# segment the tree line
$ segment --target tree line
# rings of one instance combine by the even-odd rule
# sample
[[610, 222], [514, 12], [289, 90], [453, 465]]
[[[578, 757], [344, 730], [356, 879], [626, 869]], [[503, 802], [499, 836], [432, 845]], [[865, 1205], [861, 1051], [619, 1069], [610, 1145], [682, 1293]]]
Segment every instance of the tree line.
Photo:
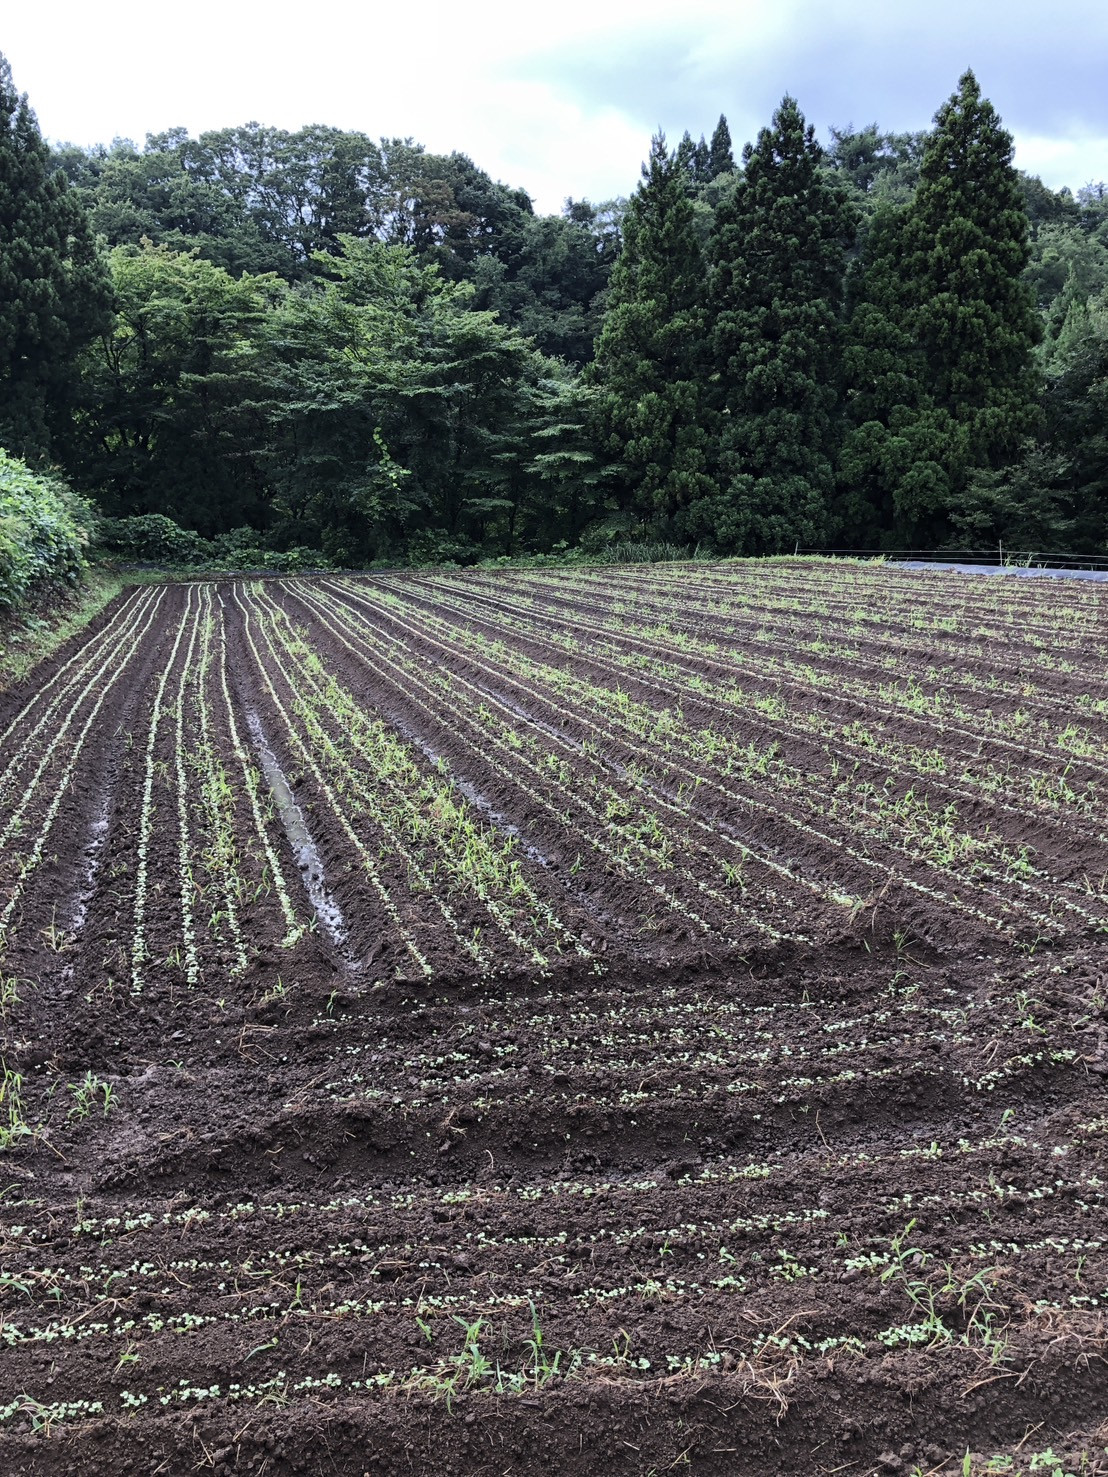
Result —
[[1108, 462], [1103, 411], [1108, 382], [1108, 191], [1053, 192], [1013, 168], [1011, 138], [969, 72], [923, 134], [839, 128], [823, 147], [791, 97], [736, 161], [725, 118], [707, 140], [653, 138], [639, 186], [626, 202], [567, 201], [561, 215], [537, 215], [527, 194], [495, 182], [464, 155], [432, 155], [414, 143], [319, 127], [290, 132], [253, 125], [190, 136], [183, 129], [100, 148], [48, 147], [5, 62], [0, 67], [0, 444], [37, 464], [58, 466], [111, 517], [160, 513], [208, 538], [247, 528], [252, 545], [318, 548], [338, 563], [451, 560], [586, 548], [632, 537], [745, 554], [828, 546], [868, 548], [1004, 545], [1094, 552], [1108, 535]]

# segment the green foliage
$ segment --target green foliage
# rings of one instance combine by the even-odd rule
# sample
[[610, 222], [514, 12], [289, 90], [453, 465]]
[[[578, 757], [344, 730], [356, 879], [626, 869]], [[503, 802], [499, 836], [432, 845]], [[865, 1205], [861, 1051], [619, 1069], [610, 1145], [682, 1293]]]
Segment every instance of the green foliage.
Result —
[[998, 470], [1013, 460], [1038, 422], [1037, 379], [1032, 352], [1040, 331], [1023, 273], [1029, 259], [1028, 224], [1023, 193], [1011, 162], [1013, 142], [968, 71], [954, 96], [940, 109], [923, 151], [918, 188], [908, 205], [886, 204], [876, 212], [854, 280], [847, 352], [849, 431], [840, 464], [839, 527], [876, 526], [898, 539], [932, 545], [948, 535], [971, 478], [979, 471]]
[[1029, 260], [1028, 223], [1018, 179], [1012, 166], [1012, 142], [970, 71], [961, 78], [958, 92], [940, 110], [923, 154], [920, 183], [910, 212], [906, 268], [915, 290], [913, 325], [922, 347], [928, 391], [935, 406], [968, 429], [971, 454], [979, 466], [1003, 461], [1035, 422], [1036, 379], [1030, 354], [1038, 335], [1030, 295], [1021, 276]]
[[408, 542], [405, 561], [415, 567], [452, 567], [475, 563], [478, 553], [477, 547], [470, 538], [450, 534], [444, 531], [430, 529], [414, 534]]
[[89, 510], [58, 480], [33, 474], [26, 464], [0, 449], [0, 609], [10, 610], [24, 604], [52, 586], [77, 584], [84, 565], [82, 550], [88, 536]]
[[1073, 548], [1076, 524], [1072, 515], [1069, 482], [1070, 465], [1064, 458], [1031, 442], [1021, 459], [1002, 469], [980, 469], [971, 476], [958, 507], [954, 511], [951, 519], [957, 546], [977, 548], [1000, 546], [1014, 553], [1066, 551]]
[[1044, 335], [1040, 357], [1045, 369], [1059, 368], [1066, 362], [1074, 342], [1084, 336], [1087, 329], [1089, 304], [1108, 288], [1108, 241], [1074, 223], [1042, 226], [1032, 243], [1031, 258], [1025, 277], [1035, 296], [1043, 323]]
[[192, 251], [235, 275], [276, 273], [290, 283], [304, 282], [319, 272], [318, 256], [341, 256], [343, 236], [410, 248], [424, 265], [436, 265], [448, 280], [474, 282], [478, 307], [495, 308], [505, 321], [535, 339], [541, 349], [581, 364], [591, 358], [603, 292], [619, 243], [618, 208], [569, 201], [564, 216], [535, 217], [527, 194], [495, 182], [463, 154], [432, 155], [410, 140], [373, 140], [364, 134], [315, 125], [292, 132], [253, 124], [190, 136], [181, 128], [148, 137], [142, 152], [127, 140], [87, 151], [67, 146], [55, 157], [109, 245], [138, 247], [145, 240], [177, 252]]
[[[271, 317], [267, 331], [271, 349], [270, 461], [275, 533], [279, 539], [319, 545], [334, 561], [350, 565], [392, 559], [471, 561], [484, 552], [512, 553], [542, 537], [551, 498], [572, 512], [589, 494], [592, 460], [583, 438], [584, 406], [566, 373], [490, 312], [475, 309], [469, 285], [448, 283], [435, 267], [422, 265], [411, 250], [346, 238], [341, 255], [327, 263], [327, 278], [289, 295]], [[557, 448], [547, 447], [551, 425], [560, 425]]]
[[826, 153], [826, 163], [850, 191], [854, 202], [867, 213], [880, 206], [908, 202], [916, 188], [926, 134], [921, 132], [900, 134], [883, 132], [875, 122], [859, 130], [831, 128], [831, 142]]
[[712, 181], [722, 174], [732, 173], [735, 167], [732, 149], [732, 140], [726, 117], [721, 114], [710, 141], [708, 153], [707, 178]]
[[[104, 148], [47, 150], [4, 65], [0, 69], [0, 435], [36, 459], [49, 451], [127, 532], [110, 532], [123, 557], [164, 562], [453, 563], [603, 553], [615, 546], [766, 553], [824, 541], [864, 547], [1000, 540], [1093, 552], [1108, 532], [1102, 296], [1108, 289], [1108, 187], [1055, 192], [1011, 168], [1011, 140], [968, 72], [928, 134], [834, 128], [825, 153], [788, 97], [737, 168], [724, 116], [707, 142], [686, 132], [671, 155], [658, 136], [631, 202], [567, 201], [561, 215], [537, 216], [526, 193], [495, 181], [466, 156], [315, 124], [293, 132], [254, 124], [191, 135], [181, 128]], [[93, 230], [110, 243], [110, 282], [93, 245]]]
[[0, 440], [23, 455], [41, 459], [49, 449], [51, 419], [63, 413], [73, 386], [75, 354], [109, 322], [110, 294], [106, 276], [82, 207], [53, 163], [28, 102], [15, 91], [8, 62], [0, 55]]
[[213, 554], [213, 544], [192, 530], [183, 528], [165, 515], [152, 513], [121, 518], [104, 517], [99, 521], [96, 538], [98, 545], [106, 551], [139, 561], [174, 564], [188, 564], [197, 562]]
[[100, 518], [96, 527], [96, 542], [101, 551], [125, 560], [173, 567], [198, 568], [213, 570], [269, 570], [289, 572], [330, 567], [329, 562], [318, 549], [300, 546], [282, 549], [273, 549], [260, 544], [258, 532], [244, 525], [208, 540], [159, 513], [124, 518]]
[[495, 309], [505, 321], [533, 339], [541, 351], [581, 366], [592, 359], [594, 341], [600, 329], [605, 290], [620, 244], [620, 211], [613, 202], [600, 207], [570, 200], [564, 216], [527, 217], [509, 253], [504, 250], [479, 256], [468, 275], [476, 288], [475, 307]]
[[843, 359], [846, 387], [844, 436], [838, 460], [838, 498], [831, 517], [834, 537], [874, 548], [898, 526], [895, 492], [905, 478], [932, 476], [923, 435], [926, 400], [905, 275], [907, 206], [890, 201], [879, 203], [871, 213], [861, 251], [847, 274], [847, 327]]
[[744, 173], [732, 195], [719, 206], [709, 247], [712, 270], [708, 301], [712, 331], [713, 429], [718, 437], [717, 487], [691, 505], [675, 525], [683, 536], [707, 540], [725, 552], [778, 552], [799, 542], [810, 544], [822, 537], [833, 486], [837, 427], [835, 417], [842, 377], [842, 288], [846, 249], [853, 239], [856, 217], [837, 181], [823, 167], [823, 153], [793, 98], [786, 97], [755, 145], [744, 150]]
[[1045, 400], [1045, 424], [1041, 444], [1031, 448], [1015, 471], [1023, 478], [1034, 480], [1041, 465], [1054, 469], [1048, 487], [1050, 497], [1070, 525], [1065, 537], [1066, 546], [1079, 553], [1101, 553], [1108, 543], [1108, 288], [1086, 303], [1074, 303], [1048, 358]]
[[214, 556], [202, 562], [202, 568], [214, 571], [230, 572], [263, 570], [284, 573], [326, 570], [336, 566], [318, 548], [299, 546], [277, 549], [260, 546], [256, 543], [243, 543], [229, 550], [224, 550], [222, 537], [212, 540], [216, 550]]
[[110, 259], [117, 310], [115, 328], [88, 347], [82, 361], [82, 390], [71, 424], [58, 445], [83, 486], [96, 490], [105, 512], [122, 517], [160, 512], [210, 535], [247, 521], [264, 525], [266, 501], [258, 459], [266, 443], [266, 405], [272, 392], [265, 356], [264, 322], [288, 291], [276, 277], [237, 277], [192, 253], [184, 254], [146, 242], [137, 248], [115, 248]]
[[[291, 289], [273, 275], [237, 277], [197, 255], [150, 244], [116, 248], [110, 255], [119, 310], [115, 330], [85, 351], [82, 396], [63, 443], [70, 464], [109, 516], [128, 519], [159, 513], [211, 540], [244, 523], [260, 530], [254, 545], [311, 547], [342, 565], [406, 558], [410, 540], [429, 533], [449, 541], [449, 556], [415, 545], [419, 558], [475, 559], [485, 552], [513, 553], [579, 531], [596, 513], [598, 473], [589, 438], [590, 392], [563, 366], [547, 359], [491, 312], [477, 310], [471, 286], [446, 282], [437, 267], [420, 263], [413, 250], [346, 237], [337, 256], [320, 256], [317, 276]], [[129, 546], [129, 557], [192, 558], [198, 550], [143, 549]]]
[[681, 510], [711, 493], [713, 485], [708, 472], [709, 438], [703, 415], [704, 344], [706, 328], [702, 263], [686, 173], [659, 133], [652, 141], [650, 156], [625, 217], [623, 247], [612, 275], [608, 306], [589, 379], [597, 386], [596, 418], [602, 455], [618, 469], [622, 504], [661, 529]]

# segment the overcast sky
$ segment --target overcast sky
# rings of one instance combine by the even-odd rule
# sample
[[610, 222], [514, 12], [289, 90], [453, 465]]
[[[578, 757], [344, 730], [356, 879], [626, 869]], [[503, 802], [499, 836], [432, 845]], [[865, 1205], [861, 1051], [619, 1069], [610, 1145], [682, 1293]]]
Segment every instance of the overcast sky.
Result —
[[632, 190], [652, 133], [660, 124], [674, 143], [683, 131], [710, 133], [721, 111], [728, 117], [737, 150], [765, 124], [784, 92], [792, 92], [823, 139], [830, 125], [878, 123], [893, 130], [924, 128], [969, 65], [1017, 140], [1016, 163], [1056, 188], [1108, 177], [1108, 3], [1098, 0], [916, 0], [558, 0], [542, 6], [531, 1], [362, 0], [354, 6], [250, 0], [52, 0], [40, 7], [0, 0], [0, 45], [49, 138], [87, 144], [184, 125], [192, 132], [255, 120], [292, 129], [314, 121], [386, 136], [410, 136], [436, 152], [463, 151], [496, 178], [528, 189], [540, 210], [557, 211], [566, 195], [601, 199]]

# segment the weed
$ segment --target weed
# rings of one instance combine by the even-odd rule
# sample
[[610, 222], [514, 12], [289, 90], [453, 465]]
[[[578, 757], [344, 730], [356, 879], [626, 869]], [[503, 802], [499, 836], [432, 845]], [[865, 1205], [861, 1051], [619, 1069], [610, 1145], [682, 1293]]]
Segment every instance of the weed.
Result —
[[103, 1113], [106, 1117], [113, 1107], [117, 1106], [116, 1096], [111, 1084], [97, 1076], [89, 1069], [81, 1082], [67, 1084], [67, 1090], [74, 1095], [74, 1102], [67, 1115], [68, 1120], [87, 1118], [98, 1101], [102, 1104]]

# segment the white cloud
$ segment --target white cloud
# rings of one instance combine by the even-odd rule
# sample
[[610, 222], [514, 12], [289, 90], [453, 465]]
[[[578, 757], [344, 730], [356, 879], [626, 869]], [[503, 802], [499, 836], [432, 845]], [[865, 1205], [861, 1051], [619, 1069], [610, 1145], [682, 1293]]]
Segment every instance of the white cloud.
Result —
[[20, 88], [28, 92], [47, 136], [86, 144], [183, 125], [193, 132], [255, 120], [288, 128], [316, 121], [384, 136], [411, 136], [437, 152], [459, 149], [497, 178], [530, 190], [541, 210], [557, 210], [566, 194], [597, 199], [632, 190], [654, 126], [707, 133], [725, 110], [738, 148], [763, 124], [784, 91], [793, 91], [816, 126], [874, 119], [891, 128], [924, 127], [969, 61], [1018, 134], [1021, 166], [1039, 171], [1050, 184], [1078, 184], [1108, 172], [1105, 121], [1095, 115], [1102, 89], [1074, 81], [1108, 27], [1099, 0], [1072, 0], [1069, 20], [1044, 11], [1039, 0], [1009, 0], [1003, 29], [996, 28], [994, 0], [932, 0], [924, 10], [865, 0], [605, 0], [559, 0], [555, 6], [455, 0], [363, 0], [356, 6], [308, 7], [300, 0], [194, 0], [187, 6], [156, 5], [147, 0], [54, 0], [48, 7], [9, 6], [0, 40]]
[[[187, 8], [154, 7], [128, 0], [97, 6], [63, 0], [37, 15], [29, 8], [7, 18], [2, 41], [18, 87], [28, 93], [47, 137], [85, 144], [146, 135], [179, 124], [194, 132], [255, 120], [292, 129], [310, 122], [324, 122], [381, 136], [411, 136], [438, 153], [460, 149], [495, 176], [531, 191], [541, 209], [558, 210], [565, 194], [600, 198], [632, 188], [649, 141], [640, 127], [600, 99], [591, 104], [559, 93], [553, 83], [513, 80], [513, 65], [551, 43], [550, 15], [536, 7], [519, 7], [510, 22], [491, 4], [378, 5], [347, 12], [313, 11], [289, 0], [263, 5], [201, 0]], [[571, 33], [582, 46], [600, 45], [629, 23], [621, 8], [570, 0], [560, 8], [559, 36]], [[641, 0], [637, 23], [657, 24], [669, 10], [664, 0]], [[716, 0], [696, 0], [706, 12], [720, 8]]]
[[1082, 135], [1069, 138], [1049, 138], [1016, 132], [1015, 137], [1015, 165], [1031, 175], [1038, 175], [1050, 188], [1059, 189], [1066, 185], [1075, 191], [1084, 185], [1108, 179], [1108, 136]]
[[[640, 165], [650, 144], [639, 126], [614, 109], [605, 107], [591, 111], [559, 95], [548, 83], [490, 83], [483, 108], [470, 121], [468, 151], [481, 166], [512, 184], [521, 184], [531, 192], [540, 211], [559, 211], [567, 194], [596, 201], [629, 192], [638, 181]], [[441, 148], [458, 147], [457, 138], [442, 137]]]

